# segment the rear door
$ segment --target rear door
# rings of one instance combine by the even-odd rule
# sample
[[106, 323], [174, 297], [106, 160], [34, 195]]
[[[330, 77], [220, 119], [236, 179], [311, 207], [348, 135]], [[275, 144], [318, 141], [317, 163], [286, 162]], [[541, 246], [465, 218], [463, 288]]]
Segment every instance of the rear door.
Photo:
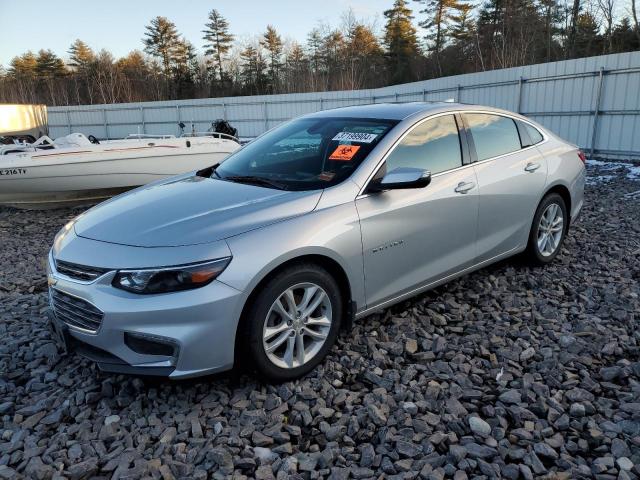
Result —
[[429, 170], [432, 174], [431, 184], [423, 188], [388, 191], [362, 195], [356, 201], [361, 226], [367, 306], [372, 307], [463, 269], [472, 263], [476, 255], [475, 244], [478, 204], [476, 180], [472, 164], [463, 165], [463, 157], [457, 122], [454, 115], [442, 115], [422, 122], [412, 128], [390, 153], [375, 177], [383, 176], [387, 172], [399, 167], [411, 167]]
[[509, 117], [491, 113], [464, 113], [463, 117], [470, 135], [470, 142], [475, 149], [477, 161], [474, 165], [479, 188], [478, 234], [477, 241], [478, 256], [477, 262], [488, 260], [507, 252], [514, 251], [526, 244], [533, 216], [546, 182], [547, 166], [545, 159], [531, 143], [523, 126], [519, 129], [516, 120]]

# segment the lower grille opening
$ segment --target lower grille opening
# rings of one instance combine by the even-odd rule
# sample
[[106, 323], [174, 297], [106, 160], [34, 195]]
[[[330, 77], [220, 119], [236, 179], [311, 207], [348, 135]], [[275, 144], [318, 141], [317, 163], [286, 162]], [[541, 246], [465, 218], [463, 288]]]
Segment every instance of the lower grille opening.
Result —
[[167, 340], [140, 334], [136, 334], [125, 332], [124, 335], [124, 342], [130, 349], [137, 353], [146, 355], [175, 356], [176, 350], [176, 346]]
[[68, 335], [68, 344], [70, 351], [74, 351], [84, 357], [95, 362], [100, 363], [119, 365], [128, 365], [125, 361], [114, 355], [106, 351], [77, 339], [71, 335]]

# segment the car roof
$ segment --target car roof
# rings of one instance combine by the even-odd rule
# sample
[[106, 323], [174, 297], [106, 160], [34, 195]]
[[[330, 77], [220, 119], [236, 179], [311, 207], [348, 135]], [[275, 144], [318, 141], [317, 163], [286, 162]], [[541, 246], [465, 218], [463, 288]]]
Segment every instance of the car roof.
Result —
[[439, 110], [449, 107], [453, 110], [458, 108], [451, 107], [459, 107], [459, 104], [448, 102], [434, 102], [430, 103], [424, 102], [410, 102], [406, 103], [384, 103], [344, 107], [320, 111], [304, 116], [308, 118], [345, 117], [402, 120], [416, 113]]
[[449, 111], [453, 112], [463, 110], [479, 110], [505, 114], [517, 118], [524, 118], [516, 113], [493, 107], [472, 104], [468, 104], [452, 102], [408, 102], [406, 103], [384, 103], [354, 106], [336, 108], [317, 112], [306, 115], [302, 118], [326, 118], [337, 117], [368, 118], [397, 120], [401, 121], [409, 117], [422, 117], [437, 113], [445, 112]]

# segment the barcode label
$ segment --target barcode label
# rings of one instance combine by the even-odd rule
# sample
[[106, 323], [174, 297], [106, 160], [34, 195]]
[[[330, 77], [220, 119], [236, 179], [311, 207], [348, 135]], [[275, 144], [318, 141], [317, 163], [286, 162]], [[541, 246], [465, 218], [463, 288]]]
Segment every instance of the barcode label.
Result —
[[331, 140], [343, 142], [346, 141], [366, 143], [370, 143], [376, 139], [378, 135], [376, 134], [365, 133], [353, 132], [340, 132]]

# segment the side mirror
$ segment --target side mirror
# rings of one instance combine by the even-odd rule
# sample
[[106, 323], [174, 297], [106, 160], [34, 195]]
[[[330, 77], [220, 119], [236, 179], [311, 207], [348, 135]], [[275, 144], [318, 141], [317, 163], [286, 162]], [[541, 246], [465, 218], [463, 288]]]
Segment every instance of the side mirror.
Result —
[[403, 167], [399, 167], [386, 174], [383, 178], [371, 182], [366, 192], [381, 192], [386, 190], [423, 188], [429, 185], [431, 181], [431, 172], [419, 168]]

